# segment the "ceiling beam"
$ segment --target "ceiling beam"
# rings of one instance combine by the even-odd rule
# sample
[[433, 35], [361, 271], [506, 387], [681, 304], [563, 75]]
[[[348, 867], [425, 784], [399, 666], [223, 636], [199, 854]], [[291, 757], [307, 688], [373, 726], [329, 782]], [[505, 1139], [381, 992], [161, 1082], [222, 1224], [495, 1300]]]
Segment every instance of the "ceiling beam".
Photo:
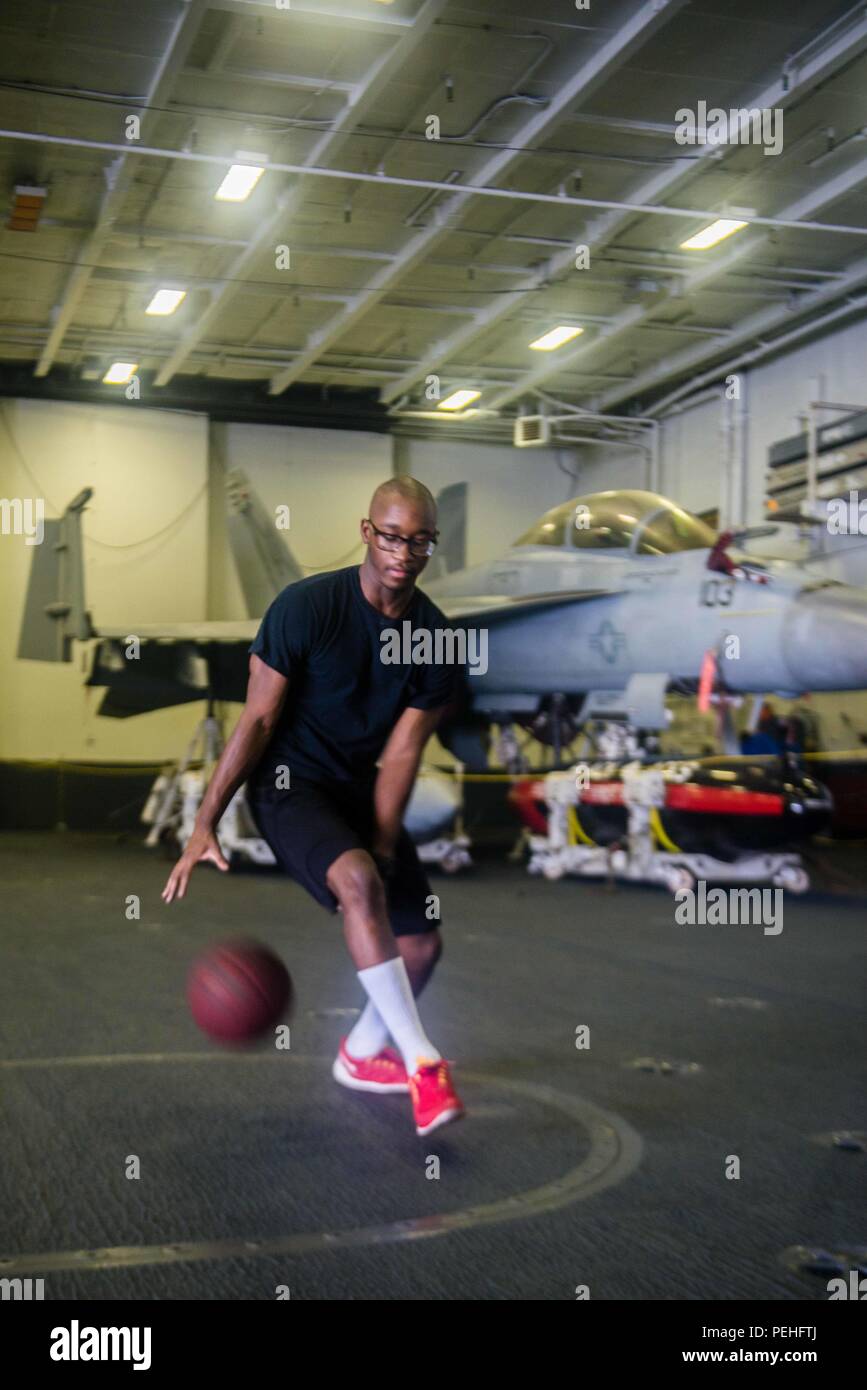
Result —
[[[108, 188], [102, 199], [95, 225], [78, 253], [75, 266], [68, 278], [60, 301], [52, 311], [52, 322], [48, 337], [35, 369], [35, 376], [44, 377], [48, 373], [85, 292], [91, 276], [126, 198], [127, 190], [125, 175], [127, 155], [122, 153], [104, 170]], [[169, 42], [150, 83], [142, 110], [141, 135], [148, 131], [157, 118], [155, 109], [165, 106], [178, 73], [183, 67], [203, 16], [209, 7], [209, 0], [188, 0], [180, 8]]]
[[[820, 50], [759, 91], [731, 103], [734, 108], [789, 108], [820, 84], [826, 82], [843, 66], [867, 49], [867, 16], [862, 7], [853, 22], [841, 28], [838, 22], [825, 32], [830, 36]], [[508, 317], [521, 297], [546, 285], [553, 278], [570, 270], [574, 264], [574, 246], [571, 242], [562, 250], [554, 253], [544, 268], [531, 274], [524, 283], [480, 314], [475, 325], [456, 332], [442, 341], [412, 370], [383, 390], [381, 399], [388, 404], [403, 395], [418, 381], [437, 369], [455, 353], [466, 347], [496, 324]], [[738, 146], [697, 145], [694, 159], [685, 167], [679, 162], [652, 175], [637, 185], [628, 201], [645, 204], [658, 202], [668, 197], [683, 183], [711, 167], [718, 167], [718, 161]], [[634, 222], [634, 215], [627, 211], [605, 213], [591, 220], [581, 234], [581, 241], [597, 253]], [[548, 364], [552, 370], [541, 374], [539, 381], [554, 373], [552, 364]]]
[[[867, 300], [848, 306], [844, 303], [847, 296], [867, 285], [867, 256], [854, 263], [839, 281], [819, 287], [802, 298], [797, 304], [763, 310], [741, 321], [730, 333], [723, 343], [710, 343], [682, 351], [658, 363], [640, 375], [631, 377], [623, 386], [612, 389], [598, 399], [597, 408], [605, 412], [614, 404], [633, 396], [650, 392], [676, 377], [691, 374], [697, 369], [718, 359], [723, 351], [728, 354], [739, 348], [756, 344], [756, 353], [765, 355], [774, 348], [773, 339], [767, 340], [766, 335], [803, 319], [826, 307], [832, 307], [839, 299], [843, 301], [838, 317], [848, 312], [865, 314]], [[803, 325], [804, 336], [808, 335], [810, 326], [808, 322]], [[822, 324], [816, 324], [817, 332]]]
[[[336, 157], [350, 132], [363, 121], [376, 101], [405, 67], [418, 45], [422, 43], [446, 5], [448, 0], [424, 0], [413, 23], [377, 61], [359, 87], [356, 95], [338, 116], [332, 128], [315, 143], [304, 164], [322, 166]], [[155, 378], [155, 385], [165, 387], [234, 296], [244, 288], [241, 283], [264, 248], [281, 241], [287, 220], [297, 211], [303, 200], [301, 180], [287, 181], [272, 215], [264, 219], [255, 235], [225, 273], [226, 282], [197, 322], [181, 339]]]
[[[223, 31], [207, 63], [207, 72], [218, 72], [224, 65], [228, 59], [244, 27], [244, 20], [238, 15], [229, 14], [225, 21]], [[185, 68], [185, 72], [191, 70]]]
[[392, 265], [373, 277], [362, 289], [351, 304], [313, 336], [292, 367], [274, 376], [268, 390], [275, 395], [286, 389], [320, 356], [361, 320], [372, 307], [399, 280], [425, 259], [430, 249], [452, 232], [456, 218], [472, 204], [474, 186], [491, 188], [558, 125], [577, 102], [587, 100], [660, 28], [686, 4], [688, 0], [656, 0], [652, 5], [641, 1], [617, 24], [614, 34], [583, 63], [544, 109], [531, 116], [512, 139], [511, 148], [492, 154], [468, 185], [438, 205], [433, 224], [415, 236], [395, 255]]
[[[661, 309], [673, 301], [683, 302], [718, 281], [765, 245], [767, 237], [746, 238], [693, 272], [674, 281], [661, 298], [648, 307], [638, 304], [621, 312], [589, 342], [562, 355], [559, 363], [545, 362], [526, 374], [509, 388], [484, 403], [491, 408], [498, 409], [574, 364], [578, 366], [649, 320]], [[826, 181], [782, 210], [780, 217], [788, 220], [814, 214], [867, 182], [867, 159], [863, 159], [846, 171]], [[603, 410], [608, 402], [600, 402]]]

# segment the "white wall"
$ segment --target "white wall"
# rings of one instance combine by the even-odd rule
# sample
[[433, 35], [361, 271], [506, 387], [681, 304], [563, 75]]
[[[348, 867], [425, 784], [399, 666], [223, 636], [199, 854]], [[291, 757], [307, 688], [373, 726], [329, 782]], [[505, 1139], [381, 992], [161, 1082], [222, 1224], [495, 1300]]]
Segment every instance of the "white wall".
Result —
[[[285, 539], [305, 572], [358, 562], [362, 555], [357, 527], [375, 487], [394, 472], [395, 449], [401, 449], [401, 464], [435, 491], [456, 480], [469, 482], [468, 552], [471, 563], [498, 553], [544, 511], [580, 490], [558, 466], [574, 468], [574, 452], [426, 441], [394, 441], [391, 436], [349, 431], [209, 423], [203, 415], [145, 409], [132, 402], [117, 407], [6, 400], [0, 414], [0, 497], [44, 497], [46, 517], [56, 517], [84, 486], [95, 490], [84, 518], [86, 600], [96, 628], [120, 626], [134, 632], [138, 624], [247, 616], [227, 537], [224, 487], [227, 468], [242, 466], [267, 510], [289, 504], [292, 525]], [[19, 536], [0, 536], [0, 584], [7, 617], [0, 639], [0, 759], [156, 762], [175, 757], [187, 741], [202, 709], [192, 705], [122, 720], [102, 719], [95, 713], [104, 691], [82, 685], [86, 651], [77, 645], [73, 664], [21, 661], [15, 655], [33, 549]]]
[[[575, 468], [573, 450], [517, 450], [509, 445], [466, 444], [435, 440], [394, 440], [391, 436], [349, 431], [230, 424], [211, 426], [212, 481], [215, 492], [215, 513], [225, 514], [221, 496], [226, 469], [242, 466], [264, 505], [270, 510], [282, 504], [291, 507], [291, 530], [284, 537], [303, 570], [334, 568], [362, 560], [358, 521], [367, 514], [373, 488], [393, 474], [395, 457], [399, 455], [401, 468], [424, 483], [435, 493], [453, 482], [468, 481], [467, 563], [477, 563], [505, 548], [545, 510], [576, 494], [576, 484], [556, 466], [558, 458], [566, 470]], [[241, 592], [230, 561], [219, 617], [244, 616]], [[213, 530], [226, 530], [214, 515]]]
[[[146, 409], [132, 404], [117, 407], [7, 400], [0, 403], [0, 497], [44, 498], [46, 517], [58, 516], [80, 489], [91, 485], [96, 492], [84, 516], [86, 600], [97, 625], [134, 627], [140, 623], [203, 618], [206, 611], [207, 469], [205, 417]], [[101, 719], [94, 714], [103, 690], [84, 689], [79, 664], [22, 661], [15, 656], [33, 548], [16, 535], [0, 535], [0, 583], [5, 615], [0, 640], [0, 758], [150, 760], [163, 758], [183, 742], [190, 725], [189, 710], [166, 710], [127, 721]]]
[[613, 489], [646, 489], [649, 485], [649, 461], [645, 451], [634, 447], [620, 449], [606, 446], [574, 445], [573, 465], [577, 473], [578, 486], [572, 490], [571, 496], [583, 495]]
[[392, 475], [392, 442], [390, 436], [357, 431], [311, 429], [268, 425], [223, 424], [211, 426], [211, 448], [213, 503], [211, 518], [212, 541], [211, 562], [212, 584], [211, 616], [227, 618], [246, 617], [240, 585], [229, 550], [225, 522], [224, 482], [227, 469], [242, 467], [264, 506], [272, 513], [277, 506], [289, 505], [291, 524], [283, 538], [305, 573], [361, 562], [362, 554], [358, 523], [366, 514], [374, 487]]
[[545, 511], [582, 491], [558, 465], [558, 459], [564, 469], [575, 471], [576, 456], [573, 449], [517, 449], [507, 444], [465, 444], [458, 442], [414, 439], [400, 442], [405, 470], [424, 483], [435, 493], [450, 483], [468, 481], [467, 562], [470, 566], [495, 556], [511, 543]]
[[[746, 522], [751, 525], [763, 520], [765, 479], [769, 445], [801, 431], [797, 417], [819, 393], [821, 398], [867, 406], [867, 324], [863, 321], [838, 330], [817, 341], [743, 372], [748, 406], [746, 502]], [[720, 505], [722, 446], [720, 405], [713, 401], [669, 415], [662, 423], [659, 491], [690, 510], [699, 511]], [[607, 487], [642, 486], [642, 465], [639, 455], [592, 449], [581, 468], [589, 492]], [[842, 416], [824, 414], [822, 424]]]

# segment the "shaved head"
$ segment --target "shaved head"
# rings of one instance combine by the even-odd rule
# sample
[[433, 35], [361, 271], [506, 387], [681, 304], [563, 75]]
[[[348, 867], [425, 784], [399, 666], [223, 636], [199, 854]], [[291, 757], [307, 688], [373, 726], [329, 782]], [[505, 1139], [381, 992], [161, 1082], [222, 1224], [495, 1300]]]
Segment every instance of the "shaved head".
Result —
[[427, 487], [416, 479], [405, 475], [400, 475], [384, 482], [377, 487], [371, 499], [369, 513], [372, 517], [375, 511], [379, 511], [394, 502], [412, 503], [417, 511], [427, 513], [431, 528], [435, 527], [436, 517], [436, 501]]
[[401, 474], [380, 484], [375, 490], [370, 503], [369, 517], [360, 522], [361, 536], [368, 552], [361, 568], [363, 585], [367, 585], [367, 595], [392, 595], [388, 602], [404, 601], [416, 579], [426, 565], [437, 539], [436, 524], [437, 511], [435, 499], [427, 487], [416, 479]]

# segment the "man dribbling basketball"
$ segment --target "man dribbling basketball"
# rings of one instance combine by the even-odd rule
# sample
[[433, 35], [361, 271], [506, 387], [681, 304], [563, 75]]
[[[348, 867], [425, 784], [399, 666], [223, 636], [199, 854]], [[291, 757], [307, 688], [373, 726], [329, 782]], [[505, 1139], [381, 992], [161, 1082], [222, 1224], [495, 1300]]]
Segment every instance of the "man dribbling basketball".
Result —
[[423, 1135], [464, 1114], [447, 1065], [424, 1031], [414, 1001], [429, 979], [442, 951], [439, 930], [427, 914], [431, 888], [402, 820], [426, 743], [455, 696], [455, 669], [436, 664], [408, 665], [383, 661], [383, 633], [409, 621], [413, 632], [445, 628], [445, 615], [414, 585], [436, 544], [436, 503], [427, 488], [413, 478], [398, 477], [377, 487], [360, 531], [367, 550], [363, 564], [307, 578], [289, 586], [271, 603], [251, 648], [246, 704], [212, 776], [191, 837], [162, 894], [166, 902], [183, 897], [194, 865], [205, 860], [228, 869], [216, 837], [216, 826], [236, 789], [249, 778], [252, 811], [278, 863], [325, 907], [342, 912], [345, 940], [369, 1001], [354, 1028], [342, 1042], [331, 1073], [343, 1086], [371, 1092], [410, 1092], [417, 1133]]

